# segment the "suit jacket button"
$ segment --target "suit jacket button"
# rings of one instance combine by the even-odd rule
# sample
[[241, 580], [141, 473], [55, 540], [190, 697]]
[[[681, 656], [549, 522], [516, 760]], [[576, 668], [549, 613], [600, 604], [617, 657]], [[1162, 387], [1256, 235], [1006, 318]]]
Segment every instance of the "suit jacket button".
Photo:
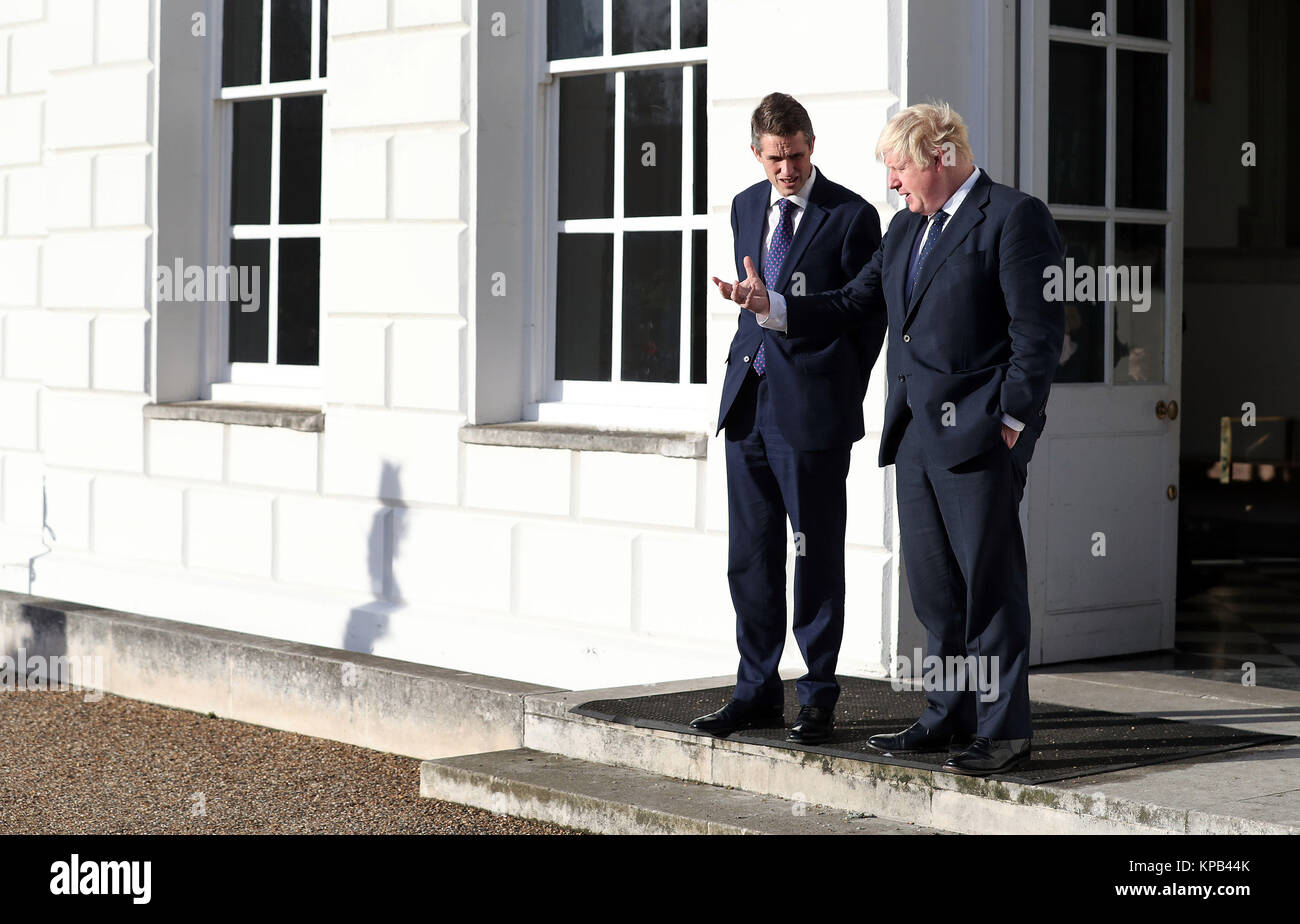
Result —
[[750, 362], [750, 356], [746, 355], [743, 357], [743, 361], [747, 363]]
[[902, 338], [904, 342], [910, 342], [910, 335], [904, 333], [903, 338]]
[[905, 380], [905, 375], [903, 374], [899, 374], [897, 378], [899, 382], [904, 382]]

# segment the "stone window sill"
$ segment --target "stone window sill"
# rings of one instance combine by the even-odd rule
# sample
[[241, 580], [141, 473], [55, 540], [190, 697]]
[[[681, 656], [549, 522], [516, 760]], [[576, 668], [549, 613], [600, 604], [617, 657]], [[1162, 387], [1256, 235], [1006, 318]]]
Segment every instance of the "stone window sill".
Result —
[[527, 422], [463, 426], [459, 431], [461, 442], [474, 444], [591, 451], [656, 454], [672, 458], [704, 459], [707, 455], [708, 434], [695, 432], [636, 429], [613, 429], [585, 425]]
[[284, 428], [307, 432], [323, 432], [325, 412], [317, 407], [310, 407], [238, 402], [183, 401], [151, 404], [144, 405], [144, 417], [154, 419], [200, 421], [239, 425]]

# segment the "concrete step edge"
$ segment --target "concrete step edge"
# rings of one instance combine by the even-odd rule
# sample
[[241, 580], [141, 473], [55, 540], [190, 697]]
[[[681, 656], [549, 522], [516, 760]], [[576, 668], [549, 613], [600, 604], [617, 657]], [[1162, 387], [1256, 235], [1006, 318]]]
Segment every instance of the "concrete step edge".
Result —
[[926, 830], [869, 817], [851, 817], [839, 810], [803, 804], [779, 798], [674, 779], [646, 771], [578, 759], [524, 748], [424, 761], [421, 765], [421, 795], [594, 833], [611, 834], [839, 834], [930, 833]]
[[[1300, 826], [1122, 799], [1051, 784], [1022, 785], [761, 746], [609, 722], [550, 709], [525, 709], [524, 746], [537, 750], [780, 798], [794, 795], [841, 811], [869, 813], [884, 819], [959, 833], [1300, 834]], [[549, 693], [528, 700], [551, 699]]]

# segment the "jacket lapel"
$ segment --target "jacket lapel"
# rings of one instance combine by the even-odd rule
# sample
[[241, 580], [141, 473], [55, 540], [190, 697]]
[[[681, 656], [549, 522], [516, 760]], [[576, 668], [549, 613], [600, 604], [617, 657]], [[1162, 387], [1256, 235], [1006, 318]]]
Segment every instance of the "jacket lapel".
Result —
[[738, 250], [736, 258], [738, 279], [743, 280], [745, 276], [743, 258], [749, 255], [761, 273], [761, 246], [770, 186], [766, 183], [753, 194], [746, 198], [744, 211], [738, 216], [740, 240], [737, 242]]
[[893, 252], [886, 256], [895, 270], [891, 275], [890, 291], [886, 292], [887, 304], [899, 306], [906, 313], [905, 295], [910, 257], [916, 241], [916, 237], [926, 221], [925, 215], [911, 214], [900, 238], [889, 242]]
[[773, 287], [776, 291], [784, 293], [794, 270], [803, 254], [827, 217], [828, 213], [821, 203], [829, 189], [828, 180], [819, 169], [805, 211], [800, 219], [796, 232], [776, 283]]
[[948, 220], [934, 248], [927, 257], [912, 292], [903, 327], [905, 331], [910, 323], [929, 284], [944, 262], [975, 226], [984, 220], [984, 210], [990, 198], [989, 189], [991, 182], [981, 169], [981, 175], [954, 216]]

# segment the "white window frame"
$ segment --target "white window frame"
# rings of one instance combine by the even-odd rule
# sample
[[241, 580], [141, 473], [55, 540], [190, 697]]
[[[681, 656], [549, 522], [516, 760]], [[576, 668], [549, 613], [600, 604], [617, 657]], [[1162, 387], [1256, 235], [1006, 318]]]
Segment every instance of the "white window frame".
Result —
[[[1039, 91], [1028, 95], [1024, 118], [1046, 133], [1048, 115], [1050, 42], [1065, 42], [1103, 49], [1106, 56], [1106, 129], [1105, 202], [1101, 205], [1073, 205], [1053, 202], [1048, 195], [1049, 170], [1047, 144], [1034, 145], [1032, 132], [1022, 130], [1022, 187], [1047, 204], [1055, 220], [1096, 222], [1104, 226], [1104, 262], [1112, 266], [1115, 261], [1115, 224], [1157, 224], [1165, 227], [1164, 330], [1161, 364], [1161, 379], [1157, 382], [1116, 382], [1114, 364], [1114, 342], [1117, 322], [1115, 303], [1105, 300], [1102, 331], [1104, 380], [1093, 382], [1061, 382], [1053, 386], [1072, 389], [1107, 387], [1166, 389], [1171, 383], [1171, 351], [1177, 347], [1171, 325], [1173, 299], [1182, 297], [1177, 281], [1181, 278], [1181, 219], [1171, 207], [1178, 193], [1173, 184], [1181, 182], [1182, 172], [1174, 139], [1180, 137], [1181, 125], [1172, 120], [1182, 114], [1171, 98], [1178, 84], [1174, 69], [1184, 66], [1173, 37], [1175, 28], [1181, 29], [1182, 18], [1174, 9], [1177, 0], [1166, 0], [1167, 39], [1156, 39], [1116, 32], [1118, 0], [1103, 0], [1108, 34], [1096, 37], [1090, 30], [1050, 24], [1047, 4], [1027, 5], [1027, 40], [1032, 43], [1028, 63], [1030, 84]], [[1167, 70], [1167, 102], [1166, 149], [1166, 207], [1160, 210], [1116, 206], [1117, 53], [1121, 50], [1164, 54]]]
[[[320, 268], [325, 267], [325, 195], [327, 170], [328, 104], [328, 78], [316, 76], [306, 80], [271, 82], [271, 0], [262, 0], [260, 83], [224, 88], [220, 54], [217, 69], [215, 136], [220, 139], [217, 159], [219, 183], [216, 207], [221, 262], [230, 265], [232, 239], [269, 239], [267, 292], [268, 358], [266, 363], [230, 362], [228, 304], [220, 311], [213, 344], [216, 354], [209, 368], [216, 370], [216, 380], [210, 383], [212, 400], [324, 406], [324, 386], [320, 352], [317, 365], [283, 364], [277, 363], [279, 241], [288, 238], [317, 238], [320, 242]], [[321, 212], [319, 224], [279, 224], [279, 199], [281, 102], [285, 97], [321, 96]], [[269, 225], [231, 224], [231, 196], [233, 160], [233, 103], [256, 100], [272, 101], [270, 202]], [[310, 51], [310, 74], [320, 74], [322, 0], [311, 0]], [[324, 351], [324, 273], [319, 268], [318, 345]], [[224, 43], [224, 21], [219, 21], [217, 27]], [[215, 5], [220, 20], [224, 3]]]
[[[708, 64], [708, 46], [680, 48], [681, 0], [671, 0], [670, 46], [667, 50], [613, 54], [612, 0], [603, 0], [603, 48], [600, 56], [549, 60], [545, 46], [546, 27], [540, 28], [545, 89], [544, 209], [543, 306], [541, 373], [533, 399], [525, 404], [526, 417], [545, 422], [654, 427], [702, 426], [713, 396], [707, 383], [691, 384], [692, 231], [711, 229], [709, 212], [694, 214], [694, 66]], [[679, 382], [673, 383], [621, 381], [623, 233], [629, 231], [676, 231], [682, 233]], [[633, 218], [624, 215], [625, 71], [656, 68], [680, 69], [683, 76], [681, 214]], [[558, 380], [555, 376], [558, 234], [563, 233], [612, 233], [611, 381]], [[615, 76], [614, 187], [613, 218], [558, 220], [559, 156], [559, 77], [612, 72]], [[708, 317], [703, 333], [707, 353]]]

